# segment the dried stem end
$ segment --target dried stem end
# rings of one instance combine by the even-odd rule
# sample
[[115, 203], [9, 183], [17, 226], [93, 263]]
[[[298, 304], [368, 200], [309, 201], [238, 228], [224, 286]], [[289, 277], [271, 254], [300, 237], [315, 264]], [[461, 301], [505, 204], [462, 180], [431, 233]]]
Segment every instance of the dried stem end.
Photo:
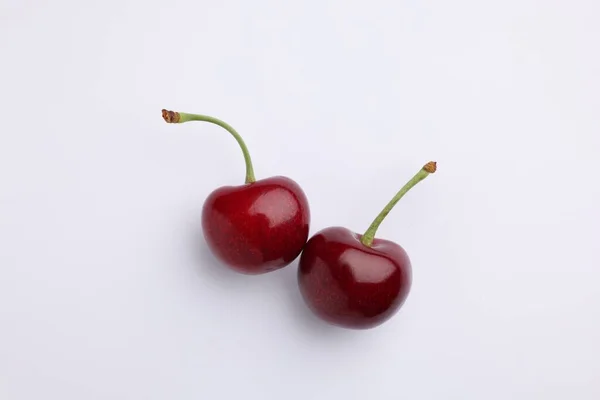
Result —
[[429, 173], [433, 173], [436, 172], [437, 168], [437, 163], [433, 161], [426, 163], [425, 165], [422, 169]]
[[164, 120], [168, 123], [179, 123], [180, 121], [180, 115], [178, 112], [166, 110], [167, 109], [162, 109], [162, 116]]

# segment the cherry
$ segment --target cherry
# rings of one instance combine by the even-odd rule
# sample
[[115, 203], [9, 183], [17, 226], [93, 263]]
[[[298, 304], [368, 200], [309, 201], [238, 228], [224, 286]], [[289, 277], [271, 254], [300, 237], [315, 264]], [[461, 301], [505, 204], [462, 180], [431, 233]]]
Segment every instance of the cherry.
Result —
[[285, 267], [299, 256], [308, 237], [310, 220], [310, 211], [307, 197], [299, 185], [290, 178], [279, 176], [256, 180], [249, 152], [240, 135], [228, 124], [218, 119], [204, 115], [192, 114], [162, 110], [162, 115], [167, 123], [182, 123], [190, 121], [203, 121], [215, 124], [225, 129], [235, 138], [242, 150], [246, 166], [245, 185], [220, 187], [212, 192], [205, 201], [202, 211], [202, 226], [204, 237], [209, 248], [216, 257], [237, 272], [251, 275], [260, 274]]
[[318, 316], [331, 324], [347, 328], [360, 329], [372, 328], [381, 324], [393, 316], [405, 302], [412, 284], [412, 269], [410, 260], [404, 249], [392, 241], [374, 238], [378, 227], [398, 201], [414, 186], [436, 170], [436, 162], [430, 162], [423, 167], [393, 198], [376, 218], [364, 234], [360, 235], [342, 227], [330, 227], [317, 232], [307, 243], [300, 258], [298, 273], [298, 284], [304, 300], [311, 310]]

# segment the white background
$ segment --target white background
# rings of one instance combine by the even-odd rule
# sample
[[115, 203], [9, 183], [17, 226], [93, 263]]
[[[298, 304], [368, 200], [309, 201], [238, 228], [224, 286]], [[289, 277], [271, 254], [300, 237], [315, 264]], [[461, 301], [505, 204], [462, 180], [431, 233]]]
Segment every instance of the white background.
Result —
[[[461, 399], [600, 399], [600, 210], [600, 122], [600, 3], [596, 0], [245, 1], [58, 1], [0, 0], [0, 398], [4, 400], [183, 399]], [[209, 124], [166, 125], [160, 117], [162, 107], [220, 117], [239, 129], [250, 148], [258, 178], [281, 174], [294, 178], [306, 190], [312, 209], [311, 233], [334, 224], [362, 232], [397, 189], [429, 159], [437, 160], [439, 170], [407, 195], [382, 225], [378, 236], [399, 242], [414, 262], [414, 286], [405, 307], [390, 322], [370, 331], [352, 331], [331, 327], [312, 316], [303, 304], [295, 281], [296, 265], [258, 278], [238, 275], [216, 262], [204, 247], [199, 220], [204, 198], [216, 187], [244, 182], [242, 153], [227, 132]]]

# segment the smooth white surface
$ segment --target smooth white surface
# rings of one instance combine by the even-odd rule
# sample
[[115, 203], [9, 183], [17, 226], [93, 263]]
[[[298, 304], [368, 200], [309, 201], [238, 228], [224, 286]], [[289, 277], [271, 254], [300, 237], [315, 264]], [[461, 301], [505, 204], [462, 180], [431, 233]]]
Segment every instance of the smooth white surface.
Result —
[[[600, 236], [600, 120], [600, 4], [597, 0], [419, 1], [109, 1], [101, 2], [1, 0], [0, 15], [0, 398], [8, 400], [177, 399], [461, 399], [600, 399], [600, 258], [597, 247]], [[295, 282], [295, 266], [261, 277], [240, 276], [223, 268], [206, 253], [199, 226], [201, 206], [208, 193], [220, 185], [243, 183], [243, 160], [234, 140], [216, 126], [197, 123], [169, 127], [159, 116], [161, 107], [213, 115], [228, 121], [243, 134], [253, 156], [258, 178], [282, 173], [300, 182], [309, 197], [313, 215], [311, 233], [333, 224], [363, 231], [394, 192], [428, 160], [437, 159], [440, 171], [416, 187], [389, 216], [378, 235], [399, 242], [412, 258], [415, 277], [409, 300], [397, 317], [375, 330], [355, 332], [329, 327], [312, 317], [302, 303]]]

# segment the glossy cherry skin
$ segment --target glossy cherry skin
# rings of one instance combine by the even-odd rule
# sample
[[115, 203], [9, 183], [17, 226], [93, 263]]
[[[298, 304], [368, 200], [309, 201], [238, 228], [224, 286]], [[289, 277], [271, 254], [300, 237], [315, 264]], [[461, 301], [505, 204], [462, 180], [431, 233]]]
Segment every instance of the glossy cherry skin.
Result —
[[406, 300], [412, 283], [412, 270], [409, 258], [405, 251], [396, 243], [381, 239], [375, 239], [371, 247], [367, 247], [360, 242], [362, 236], [342, 227], [329, 227], [315, 234], [306, 244], [299, 262], [298, 277], [299, 287], [305, 302], [315, 314], [331, 324], [347, 328], [360, 329], [368, 329], [380, 325], [394, 315]]
[[284, 267], [298, 257], [308, 237], [310, 220], [310, 212], [307, 197], [299, 185], [289, 178], [277, 176], [238, 186], [229, 186], [218, 188], [209, 195], [204, 204], [202, 214], [202, 225], [204, 237], [212, 253], [220, 260], [238, 272], [254, 275], [264, 273]]

